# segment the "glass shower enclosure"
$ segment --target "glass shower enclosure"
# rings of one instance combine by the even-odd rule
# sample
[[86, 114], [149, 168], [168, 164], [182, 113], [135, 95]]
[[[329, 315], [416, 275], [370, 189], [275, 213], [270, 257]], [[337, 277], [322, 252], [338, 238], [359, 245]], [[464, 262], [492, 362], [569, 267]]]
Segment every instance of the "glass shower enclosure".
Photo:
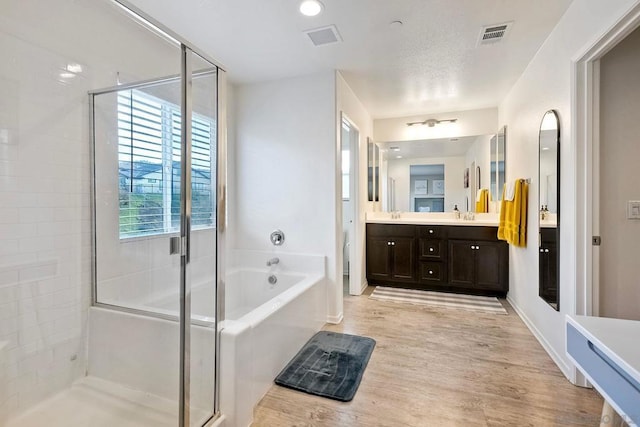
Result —
[[89, 373], [157, 397], [162, 402], [171, 402], [165, 414], [174, 426], [202, 426], [214, 419], [218, 411], [217, 375], [218, 369], [218, 292], [222, 292], [224, 231], [224, 138], [220, 104], [224, 102], [225, 73], [203, 55], [147, 18], [141, 21], [151, 29], [161, 46], [155, 59], [165, 60], [162, 76], [153, 68], [149, 75], [123, 76], [127, 81], [114, 86], [89, 92], [92, 150], [93, 289], [89, 336]]

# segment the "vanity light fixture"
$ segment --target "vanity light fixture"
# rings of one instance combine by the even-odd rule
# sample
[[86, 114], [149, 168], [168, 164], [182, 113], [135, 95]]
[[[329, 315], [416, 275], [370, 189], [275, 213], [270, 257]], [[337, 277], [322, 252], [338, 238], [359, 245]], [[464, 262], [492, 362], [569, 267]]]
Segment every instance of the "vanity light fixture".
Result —
[[458, 119], [443, 119], [439, 120], [433, 119], [427, 119], [423, 121], [413, 122], [408, 122], [407, 125], [408, 126], [425, 125], [429, 127], [433, 127], [438, 124], [445, 123], [453, 123], [457, 122]]
[[305, 0], [300, 3], [299, 10], [303, 15], [311, 17], [315, 16], [321, 13], [324, 7], [320, 1], [316, 0]]

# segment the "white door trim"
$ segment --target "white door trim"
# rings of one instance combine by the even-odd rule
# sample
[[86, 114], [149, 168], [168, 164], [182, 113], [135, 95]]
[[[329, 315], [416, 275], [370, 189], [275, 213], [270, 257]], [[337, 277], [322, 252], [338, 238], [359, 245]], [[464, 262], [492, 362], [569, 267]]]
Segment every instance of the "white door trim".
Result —
[[[361, 283], [361, 270], [358, 263], [359, 257], [358, 250], [361, 245], [358, 245], [360, 235], [359, 224], [359, 212], [360, 208], [359, 197], [359, 161], [360, 147], [362, 138], [360, 130], [349, 117], [349, 116], [341, 110], [341, 120], [347, 121], [349, 125], [357, 134], [357, 139], [354, 135], [354, 131], [349, 133], [350, 170], [349, 175], [349, 194], [351, 211], [350, 215], [352, 223], [348, 227], [350, 236], [349, 241], [349, 295], [360, 295], [363, 290]], [[344, 271], [344, 263], [341, 270]], [[341, 168], [341, 163], [337, 166]], [[341, 140], [341, 147], [343, 146]]]
[[[638, 0], [621, 18], [598, 39], [584, 49], [572, 59], [571, 106], [574, 113], [572, 121], [573, 133], [571, 143], [575, 150], [573, 154], [576, 166], [576, 174], [574, 198], [576, 209], [575, 233], [576, 239], [576, 268], [575, 299], [567, 312], [583, 315], [597, 315], [599, 295], [597, 291], [599, 268], [596, 264], [599, 260], [598, 248], [592, 246], [591, 238], [599, 232], [599, 135], [599, 60], [622, 40], [640, 25], [640, 0]], [[571, 381], [579, 385], [588, 385], [586, 380], [574, 367]]]

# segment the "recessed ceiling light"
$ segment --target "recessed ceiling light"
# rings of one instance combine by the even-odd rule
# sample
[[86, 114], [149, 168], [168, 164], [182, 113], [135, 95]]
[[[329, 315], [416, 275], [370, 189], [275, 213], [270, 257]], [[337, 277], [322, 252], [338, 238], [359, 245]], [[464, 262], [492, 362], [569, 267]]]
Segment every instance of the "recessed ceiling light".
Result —
[[323, 8], [323, 4], [317, 0], [305, 0], [300, 3], [299, 9], [302, 14], [306, 16], [315, 16], [322, 12]]
[[83, 70], [82, 66], [80, 64], [74, 63], [70, 63], [66, 66], [66, 70], [72, 73], [73, 73], [77, 74], [82, 72]]
[[70, 79], [75, 77], [76, 76], [74, 73], [68, 72], [61, 72], [60, 74], [59, 72], [59, 77], [65, 79]]
[[398, 159], [400, 159], [404, 156], [399, 156], [401, 155], [395, 157]]
[[551, 149], [548, 147], [543, 147], [542, 150], [545, 151]]
[[390, 147], [391, 152], [392, 151], [396, 151], [394, 152], [400, 151], [400, 148], [396, 146], [392, 146], [394, 147]]

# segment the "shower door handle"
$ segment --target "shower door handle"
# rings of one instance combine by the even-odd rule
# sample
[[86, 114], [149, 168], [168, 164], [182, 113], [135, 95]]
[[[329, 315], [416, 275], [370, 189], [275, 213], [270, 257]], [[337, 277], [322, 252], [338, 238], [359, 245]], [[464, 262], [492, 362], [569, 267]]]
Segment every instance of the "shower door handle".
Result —
[[171, 237], [169, 238], [170, 248], [170, 252], [169, 250], [170, 255], [181, 255], [181, 256], [186, 254], [184, 240], [183, 238], [179, 236], [174, 236], [176, 237]]

